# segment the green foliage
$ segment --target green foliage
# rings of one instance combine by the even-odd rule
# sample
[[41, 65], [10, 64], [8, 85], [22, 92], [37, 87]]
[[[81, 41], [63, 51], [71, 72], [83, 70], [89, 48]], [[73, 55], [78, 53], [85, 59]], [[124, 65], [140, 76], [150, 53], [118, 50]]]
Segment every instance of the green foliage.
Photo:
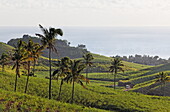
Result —
[[73, 104], [72, 105], [67, 103], [58, 102], [54, 100], [50, 100], [43, 98], [35, 96], [28, 95], [19, 93], [16, 93], [5, 91], [1, 89], [0, 90], [0, 111], [2, 112], [2, 111], [19, 112], [28, 112], [26, 111], [33, 112], [50, 112], [48, 111], [52, 112], [56, 111], [63, 112], [69, 111], [70, 112], [75, 112], [79, 111], [84, 112], [90, 111], [91, 112], [106, 112], [108, 111], [93, 108], [89, 108], [82, 106], [80, 106]]
[[[137, 93], [119, 90], [113, 91], [113, 88], [106, 87], [111, 84], [110, 82], [98, 81], [94, 81], [92, 80], [90, 84], [85, 89], [78, 85], [75, 85], [76, 90], [74, 100], [76, 104], [103, 109], [114, 111], [129, 111], [154, 112], [159, 112], [168, 111], [170, 106], [170, 98], [168, 97], [159, 97], [144, 95]], [[51, 103], [51, 100], [48, 106], [48, 102], [48, 101], [45, 99], [47, 102], [39, 103], [38, 104], [39, 101], [35, 101], [37, 97], [40, 101], [43, 98], [48, 98], [47, 89], [48, 85], [48, 80], [41, 78], [33, 77], [29, 77], [31, 78], [30, 83], [30, 87], [28, 90], [28, 94], [35, 96], [34, 100], [28, 102], [25, 107], [29, 107], [28, 105], [34, 106], [31, 108], [37, 109], [39, 104], [41, 105], [43, 109], [49, 108], [52, 109], [55, 107], [49, 107]], [[12, 91], [13, 85], [13, 79], [15, 78], [13, 73], [0, 73], [0, 88], [4, 90]], [[69, 100], [71, 92], [71, 85], [64, 83], [63, 86], [61, 97], [61, 101], [66, 102]], [[59, 84], [55, 81], [53, 81], [53, 99], [57, 99], [58, 93]], [[19, 84], [18, 91], [23, 93], [23, 89], [25, 85], [23, 83], [26, 79], [26, 77], [22, 76], [18, 81], [18, 86]], [[37, 102], [35, 107], [31, 102], [32, 102]], [[66, 106], [62, 108], [62, 105], [60, 109], [62, 109], [67, 108]], [[30, 100], [25, 100], [21, 99], [20, 101], [28, 101]], [[21, 97], [25, 97], [22, 94]], [[14, 95], [9, 95], [12, 96]], [[17, 102], [16, 105], [18, 104]]]

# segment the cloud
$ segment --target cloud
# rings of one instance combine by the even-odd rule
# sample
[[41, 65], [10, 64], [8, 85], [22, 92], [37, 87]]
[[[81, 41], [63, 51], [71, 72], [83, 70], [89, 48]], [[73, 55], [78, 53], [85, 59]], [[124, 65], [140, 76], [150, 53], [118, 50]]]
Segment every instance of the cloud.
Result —
[[87, 8], [104, 9], [122, 8], [125, 9], [129, 8], [144, 9], [156, 9], [154, 8], [163, 9], [169, 9], [170, 3], [170, 1], [168, 0], [0, 0], [0, 3], [1, 7], [5, 7], [20, 8], [56, 8]]

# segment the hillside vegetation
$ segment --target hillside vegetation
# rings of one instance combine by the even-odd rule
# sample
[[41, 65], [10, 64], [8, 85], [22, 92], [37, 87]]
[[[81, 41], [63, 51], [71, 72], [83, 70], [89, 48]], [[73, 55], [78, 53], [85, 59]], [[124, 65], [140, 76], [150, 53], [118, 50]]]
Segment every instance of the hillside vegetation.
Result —
[[[58, 51], [58, 53], [54, 53], [52, 54], [52, 58], [59, 58], [67, 56], [71, 58], [78, 58], [83, 57], [81, 56], [85, 53], [87, 53], [87, 49], [83, 49], [78, 47], [73, 47], [68, 44], [68, 43], [70, 43], [65, 40], [61, 40], [57, 39], [55, 43], [56, 44], [54, 44]], [[41, 42], [40, 38], [35, 37], [31, 37], [27, 35], [24, 35], [23, 38], [12, 39], [6, 43], [9, 44], [7, 45], [13, 46], [17, 44], [18, 40], [21, 40], [27, 42], [30, 40], [28, 39], [32, 39], [33, 41], [33, 42], [41, 44]], [[46, 48], [43, 52], [42, 56], [47, 57], [48, 57], [48, 51]]]
[[[143, 95], [138, 93], [130, 92], [119, 90], [114, 91], [113, 88], [109, 88], [105, 86], [112, 84], [110, 82], [98, 81], [93, 81], [92, 79], [91, 83], [84, 88], [78, 85], [76, 85], [75, 96], [75, 100], [74, 100], [76, 104], [83, 105], [89, 107], [93, 107], [107, 110], [125, 112], [125, 111], [130, 112], [136, 111], [145, 112], [159, 112], [168, 111], [170, 106], [170, 101], [169, 97], [160, 97]], [[56, 101], [48, 101], [45, 99], [40, 99], [43, 98], [47, 98], [48, 94], [47, 93], [48, 80], [46, 79], [31, 77], [29, 85], [28, 94], [30, 95], [19, 94], [24, 92], [24, 81], [25, 83], [27, 77], [23, 76], [19, 79], [17, 91], [21, 92], [19, 93], [12, 93], [15, 76], [13, 72], [9, 68], [8, 70], [9, 72], [2, 73], [1, 71], [0, 76], [0, 86], [2, 93], [1, 99], [5, 99], [5, 104], [4, 102], [2, 108], [4, 109], [7, 102], [13, 100], [11, 101], [16, 100], [16, 102], [14, 107], [18, 107], [16, 105], [20, 105], [19, 102], [24, 100], [28, 98], [27, 102], [21, 102], [25, 104], [23, 105], [22, 103], [22, 108], [28, 109], [29, 105], [33, 106], [32, 109], [37, 109], [38, 105], [43, 105], [45, 101], [45, 105], [40, 109], [44, 110], [48, 108], [53, 109], [58, 109], [58, 105], [60, 105], [60, 109], [64, 111], [65, 110], [61, 107], [64, 106], [67, 110], [67, 108], [66, 104], [54, 103]], [[68, 102], [68, 101], [70, 97], [71, 89], [71, 85], [69, 84], [64, 83], [63, 87], [61, 100], [64, 102]], [[59, 85], [60, 84], [56, 82], [58, 81], [53, 81], [53, 99], [55, 100], [57, 97]], [[69, 107], [67, 103], [69, 109], [73, 110], [73, 111], [77, 109], [78, 110], [83, 111], [83, 110], [82, 107], [74, 106], [75, 105]], [[8, 96], [12, 96], [8, 98], [3, 96], [7, 96], [4, 94], [9, 94]], [[53, 102], [53, 106], [50, 106], [51, 102]], [[12, 91], [10, 92], [4, 92], [4, 90], [8, 91]], [[87, 111], [88, 111], [88, 107], [87, 110], [86, 109], [86, 107], [84, 111]], [[32, 99], [34, 103], [32, 105]], [[17, 99], [15, 98], [20, 97]], [[9, 99], [11, 100], [6, 100]]]

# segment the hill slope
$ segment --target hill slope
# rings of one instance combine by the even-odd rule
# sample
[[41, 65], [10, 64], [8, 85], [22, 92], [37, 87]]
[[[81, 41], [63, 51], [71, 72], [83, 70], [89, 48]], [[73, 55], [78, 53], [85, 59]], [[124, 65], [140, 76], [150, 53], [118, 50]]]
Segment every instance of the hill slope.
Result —
[[2, 112], [2, 111], [19, 112], [67, 112], [87, 112], [87, 111], [94, 112], [107, 112], [106, 110], [102, 110], [98, 109], [85, 107], [83, 106], [79, 106], [75, 104], [72, 104], [59, 102], [55, 100], [50, 100], [43, 98], [20, 93], [17, 92], [17, 93], [7, 91], [0, 89], [0, 111]]
[[0, 55], [1, 57], [2, 53], [10, 51], [14, 48], [13, 47], [4, 43], [0, 42]]

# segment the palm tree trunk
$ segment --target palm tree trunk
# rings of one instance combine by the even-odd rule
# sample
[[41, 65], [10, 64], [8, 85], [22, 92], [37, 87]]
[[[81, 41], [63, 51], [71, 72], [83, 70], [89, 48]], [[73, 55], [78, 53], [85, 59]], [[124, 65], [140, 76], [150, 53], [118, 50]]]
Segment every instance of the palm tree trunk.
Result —
[[71, 103], [73, 103], [74, 97], [74, 82], [73, 80], [72, 92]]
[[6, 65], [2, 64], [2, 72], [4, 72], [5, 66]]
[[117, 89], [115, 88], [116, 86], [116, 78], [115, 74], [113, 74], [113, 72], [111, 73], [114, 75], [114, 89]]
[[58, 100], [60, 100], [61, 91], [63, 83], [63, 79], [62, 78], [60, 85], [58, 97]]
[[163, 88], [163, 96], [165, 96], [165, 83], [164, 81]]
[[[86, 78], [88, 78], [88, 67], [87, 65], [86, 72]], [[87, 86], [87, 82], [86, 80], [86, 84]]]
[[33, 71], [33, 75], [34, 77], [35, 70], [36, 60], [34, 58], [34, 60], [33, 64], [34, 62], [33, 66], [33, 70], [32, 73]]
[[17, 83], [19, 70], [19, 65], [17, 61], [16, 64], [16, 76], [15, 81], [14, 92], [16, 92]]
[[28, 61], [28, 69], [27, 67], [28, 71], [27, 78], [25, 89], [24, 93], [28, 92], [27, 91], [29, 79], [30, 71], [30, 61]]
[[49, 99], [51, 99], [52, 93], [51, 92], [51, 88], [52, 83], [51, 79], [52, 81], [51, 72], [51, 47], [49, 47]]
[[115, 70], [114, 77], [114, 91], [116, 88], [116, 80], [117, 70]]

